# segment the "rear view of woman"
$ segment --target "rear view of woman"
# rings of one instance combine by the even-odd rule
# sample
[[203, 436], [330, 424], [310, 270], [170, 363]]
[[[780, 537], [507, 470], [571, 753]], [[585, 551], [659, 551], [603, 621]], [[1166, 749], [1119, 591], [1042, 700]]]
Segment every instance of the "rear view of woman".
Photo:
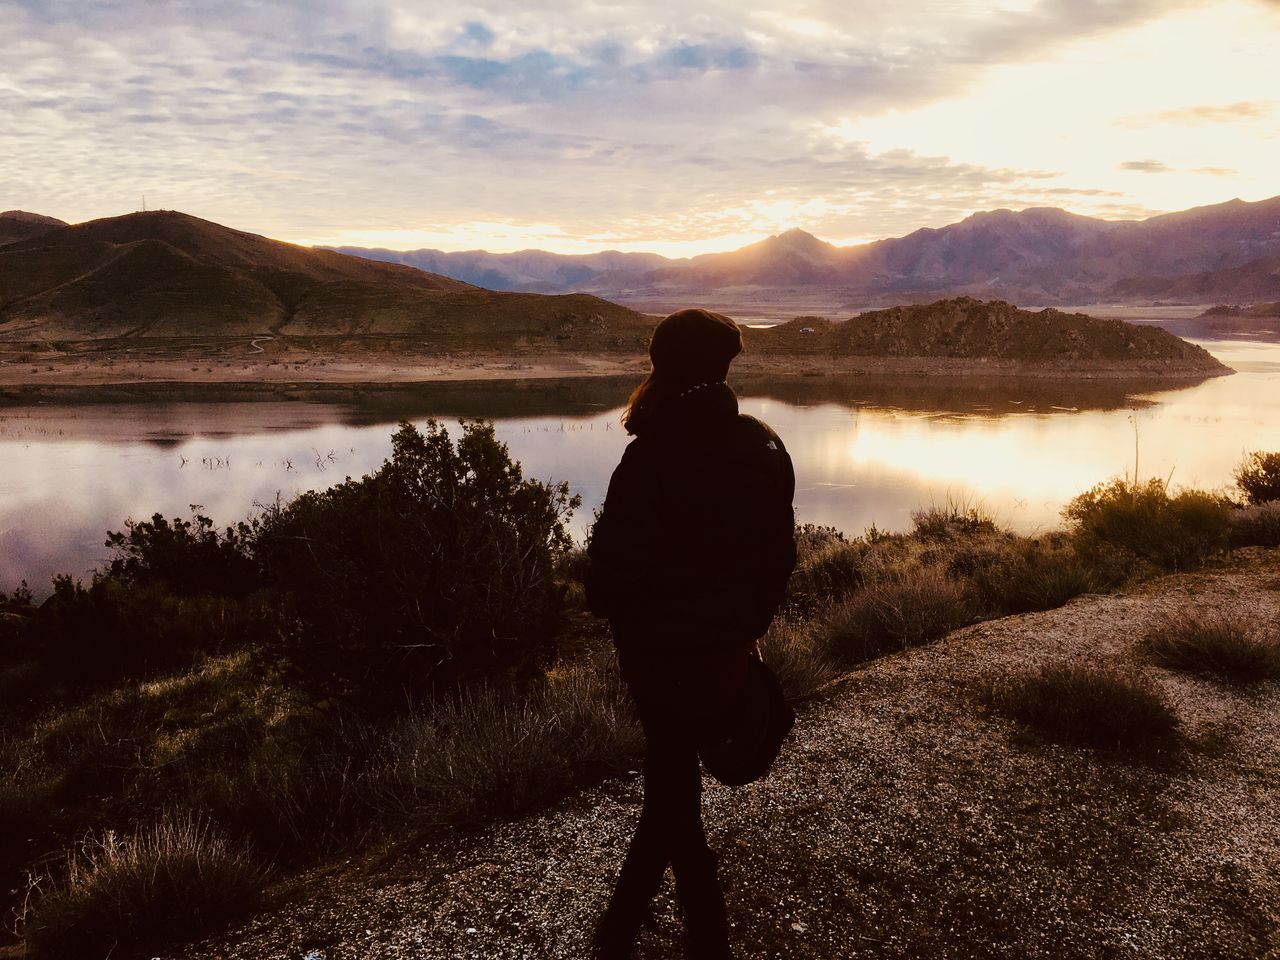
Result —
[[738, 412], [737, 399], [725, 381], [731, 361], [742, 349], [741, 331], [728, 317], [693, 308], [672, 314], [655, 328], [649, 351], [653, 371], [632, 394], [623, 423], [634, 436], [614, 474], [589, 547], [588, 601], [593, 612], [610, 620], [622, 676], [634, 698], [646, 737], [643, 810], [609, 904], [596, 932], [595, 955], [603, 960], [628, 957], [652, 899], [671, 865], [683, 914], [689, 957], [732, 958], [716, 857], [707, 844], [701, 820], [701, 774], [697, 743], [741, 690], [756, 642], [769, 626], [795, 562], [792, 503], [795, 476], [783, 443], [766, 424]]

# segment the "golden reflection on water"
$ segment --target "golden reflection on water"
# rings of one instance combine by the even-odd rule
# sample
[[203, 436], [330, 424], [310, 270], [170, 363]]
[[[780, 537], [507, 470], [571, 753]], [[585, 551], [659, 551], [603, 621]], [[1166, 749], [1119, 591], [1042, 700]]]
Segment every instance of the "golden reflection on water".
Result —
[[[374, 408], [338, 404], [274, 403], [112, 404], [0, 408], [0, 590], [27, 578], [37, 589], [62, 570], [82, 577], [106, 557], [104, 532], [156, 512], [185, 516], [195, 503], [220, 524], [235, 522], [261, 504], [372, 471], [388, 454], [395, 419], [404, 414], [420, 422], [432, 411], [495, 416], [499, 434], [531, 478], [568, 480], [585, 502], [572, 527], [581, 538], [628, 439], [617, 423], [627, 384], [595, 384], [540, 390], [511, 384], [481, 393], [382, 396]], [[1186, 388], [1129, 394], [1114, 385], [914, 383], [743, 384], [742, 409], [771, 423], [786, 442], [797, 468], [797, 517], [857, 534], [866, 528], [905, 529], [913, 509], [949, 500], [980, 502], [1001, 521], [1025, 531], [1055, 527], [1063, 504], [1090, 485], [1134, 470], [1135, 419], [1140, 476], [1171, 476], [1175, 483], [1223, 489], [1245, 450], [1280, 448], [1280, 345], [1218, 343], [1207, 346], [1243, 372]]]

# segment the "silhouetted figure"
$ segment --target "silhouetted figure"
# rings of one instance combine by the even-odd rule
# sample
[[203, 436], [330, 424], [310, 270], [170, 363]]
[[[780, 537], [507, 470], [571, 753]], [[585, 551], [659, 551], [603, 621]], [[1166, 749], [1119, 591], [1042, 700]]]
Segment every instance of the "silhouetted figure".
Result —
[[598, 958], [627, 958], [668, 865], [673, 868], [690, 957], [732, 958], [716, 857], [707, 845], [701, 819], [698, 741], [738, 693], [757, 639], [764, 634], [778, 606], [795, 561], [792, 464], [781, 440], [765, 423], [738, 412], [737, 399], [725, 381], [731, 361], [742, 349], [741, 332], [729, 317], [696, 309], [676, 312], [657, 325], [649, 350], [653, 370], [632, 394], [623, 421], [632, 439], [614, 473], [588, 549], [587, 599], [593, 612], [610, 620], [622, 675], [634, 698], [646, 738], [643, 811], [611, 899], [595, 935]]

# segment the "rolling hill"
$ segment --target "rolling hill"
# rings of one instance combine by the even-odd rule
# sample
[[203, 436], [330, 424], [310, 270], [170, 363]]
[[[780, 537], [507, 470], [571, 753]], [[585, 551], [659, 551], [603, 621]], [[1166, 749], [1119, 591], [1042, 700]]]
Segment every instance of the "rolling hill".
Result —
[[0, 245], [37, 236], [57, 227], [68, 226], [65, 222], [54, 218], [19, 210], [0, 211]]
[[548, 291], [581, 290], [630, 303], [724, 303], [822, 292], [830, 302], [854, 305], [929, 301], [942, 296], [967, 295], [1039, 304], [1117, 301], [1274, 298], [1280, 285], [1280, 197], [1253, 203], [1236, 200], [1137, 221], [1110, 221], [1076, 215], [1056, 208], [984, 211], [942, 228], [923, 228], [903, 237], [839, 248], [800, 230], [791, 230], [735, 251], [680, 260], [646, 259], [640, 255], [600, 254], [598, 260], [559, 257], [539, 251], [505, 254], [378, 251], [343, 248], [348, 253], [423, 266], [449, 276], [475, 276], [470, 265], [483, 261], [487, 286]]
[[646, 342], [651, 321], [630, 310], [588, 295], [552, 296], [494, 292], [418, 269], [287, 244], [172, 211], [152, 211], [72, 225], [64, 225], [0, 246], [0, 339], [12, 341], [275, 335], [301, 337], [352, 336], [411, 336], [434, 348], [488, 342], [498, 345], [540, 341], [557, 348], [594, 348]]
[[803, 355], [839, 358], [926, 358], [1007, 362], [1029, 369], [1083, 370], [1117, 370], [1214, 375], [1228, 373], [1229, 369], [1200, 347], [1159, 328], [1049, 309], [1031, 312], [1004, 302], [957, 298], [926, 305], [910, 305], [866, 312], [838, 324], [818, 318], [801, 318], [767, 329], [747, 329], [747, 349], [778, 355]]

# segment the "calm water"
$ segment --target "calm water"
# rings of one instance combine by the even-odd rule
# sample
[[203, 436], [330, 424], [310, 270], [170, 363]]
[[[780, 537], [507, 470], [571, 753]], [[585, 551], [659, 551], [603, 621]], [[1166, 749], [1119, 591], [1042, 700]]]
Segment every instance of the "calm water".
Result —
[[[194, 503], [221, 524], [240, 519], [260, 504], [371, 471], [388, 455], [395, 420], [490, 416], [528, 476], [568, 481], [585, 502], [573, 525], [580, 536], [628, 439], [617, 423], [627, 383], [437, 387], [372, 394], [355, 402], [134, 402], [0, 407], [0, 590], [26, 579], [41, 594], [55, 571], [85, 576], [110, 554], [103, 545], [105, 531], [156, 512], [187, 515]], [[800, 519], [859, 533], [873, 523], [882, 529], [907, 528], [912, 510], [951, 498], [975, 500], [1016, 529], [1031, 531], [1056, 526], [1063, 503], [1096, 482], [1133, 470], [1136, 437], [1140, 476], [1172, 476], [1174, 482], [1213, 488], [1229, 485], [1231, 470], [1247, 449], [1280, 449], [1280, 343], [1220, 341], [1203, 344], [1240, 372], [1183, 389], [1153, 391], [1140, 385], [973, 382], [930, 384], [859, 379], [837, 384], [809, 377], [788, 383], [738, 382], [742, 409], [772, 423], [791, 450], [798, 477], [796, 504]]]

